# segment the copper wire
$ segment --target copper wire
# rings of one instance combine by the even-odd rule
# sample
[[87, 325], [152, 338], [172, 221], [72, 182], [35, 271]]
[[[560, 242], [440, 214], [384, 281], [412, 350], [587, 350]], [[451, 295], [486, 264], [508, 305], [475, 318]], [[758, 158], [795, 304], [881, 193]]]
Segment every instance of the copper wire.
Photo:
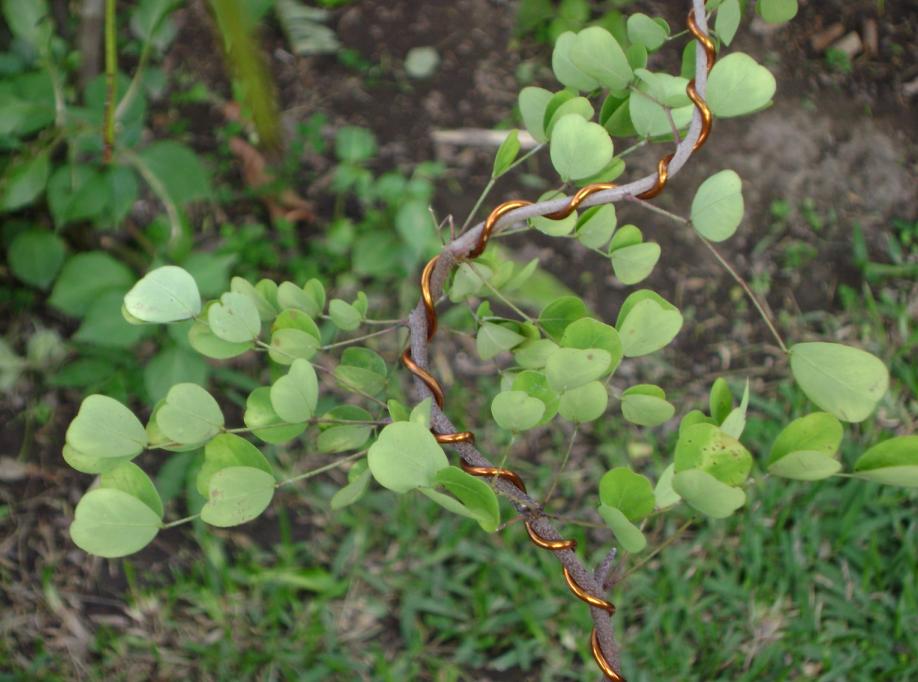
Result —
[[[483, 253], [498, 222], [511, 211], [532, 204], [525, 200], [512, 200], [500, 204], [487, 217], [476, 245], [469, 252], [467, 258], [474, 259]], [[431, 341], [437, 329], [437, 315], [432, 293], [431, 279], [439, 257], [435, 257], [426, 264], [421, 276], [421, 293], [427, 319], [427, 340]], [[499, 467], [473, 465], [463, 459], [459, 463], [468, 474], [484, 478], [498, 478], [508, 482], [526, 494], [526, 486], [520, 476], [511, 470]], [[686, 93], [700, 115], [701, 129], [692, 151], [698, 150], [709, 137], [713, 118], [709, 107], [698, 93], [693, 79], [687, 86]], [[549, 219], [562, 219], [568, 216], [594, 193], [614, 188], [613, 183], [595, 183], [586, 186], [576, 192], [562, 209], [546, 215]], [[564, 566], [563, 574], [568, 587], [575, 596], [590, 606], [604, 610], [611, 616], [615, 611], [615, 606], [609, 601], [584, 589]], [[402, 356], [405, 366], [430, 389], [438, 406], [442, 408], [444, 403], [444, 392], [436, 377], [413, 361], [409, 349]], [[535, 529], [531, 518], [525, 524], [528, 535], [536, 546], [553, 552], [572, 551], [577, 547], [574, 539], [553, 539], [542, 536]], [[689, 12], [687, 24], [689, 31], [700, 44], [705, 53], [707, 72], [713, 68], [716, 57], [715, 45], [711, 39], [699, 29], [693, 10]], [[624, 677], [616, 671], [603, 652], [595, 627], [591, 635], [590, 645], [594, 659], [605, 676], [613, 682], [625, 682]], [[662, 192], [668, 182], [670, 161], [674, 158], [672, 152], [659, 160], [657, 176], [652, 187], [636, 197], [643, 200], [652, 199]], [[443, 444], [473, 443], [475, 439], [470, 431], [448, 434], [436, 434], [437, 441]]]

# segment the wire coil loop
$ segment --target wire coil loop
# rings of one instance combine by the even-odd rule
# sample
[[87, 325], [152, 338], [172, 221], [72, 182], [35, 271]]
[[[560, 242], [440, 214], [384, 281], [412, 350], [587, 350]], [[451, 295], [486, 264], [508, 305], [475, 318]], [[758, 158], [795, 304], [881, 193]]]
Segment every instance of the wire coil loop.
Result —
[[[486, 219], [477, 244], [466, 257], [472, 260], [483, 253], [498, 222], [509, 213], [532, 203], [525, 200], [511, 200], [498, 205]], [[438, 320], [431, 288], [431, 279], [440, 257], [435, 255], [424, 267], [421, 277], [421, 293], [427, 321], [427, 340], [431, 340], [436, 332]], [[526, 487], [521, 477], [510, 469], [488, 466], [474, 466], [463, 459], [460, 464], [466, 472], [477, 477], [502, 479], [526, 494]], [[713, 118], [709, 107], [697, 92], [694, 78], [687, 86], [686, 92], [700, 116], [701, 128], [693, 152], [703, 146], [709, 137]], [[402, 358], [408, 370], [429, 388], [440, 409], [444, 404], [444, 390], [436, 378], [413, 360], [409, 349], [404, 352]], [[603, 610], [611, 616], [615, 611], [615, 606], [609, 601], [584, 589], [564, 566], [563, 574], [570, 591], [589, 606]], [[563, 208], [546, 216], [551, 219], [562, 219], [568, 216], [594, 193], [614, 188], [614, 183], [593, 183], [577, 191]], [[554, 552], [575, 551], [576, 541], [572, 539], [552, 539], [540, 535], [533, 525], [534, 517], [524, 522], [531, 541], [538, 547]], [[596, 663], [606, 677], [613, 682], [625, 682], [625, 678], [614, 668], [603, 653], [596, 628], [591, 633], [590, 648]], [[711, 38], [699, 29], [693, 10], [688, 13], [687, 28], [705, 51], [707, 73], [713, 68], [716, 57], [715, 47]], [[641, 200], [652, 199], [661, 193], [667, 184], [669, 165], [674, 156], [671, 152], [659, 160], [654, 186], [637, 196]], [[434, 434], [440, 444], [474, 444], [474, 435], [470, 431], [447, 434]]]

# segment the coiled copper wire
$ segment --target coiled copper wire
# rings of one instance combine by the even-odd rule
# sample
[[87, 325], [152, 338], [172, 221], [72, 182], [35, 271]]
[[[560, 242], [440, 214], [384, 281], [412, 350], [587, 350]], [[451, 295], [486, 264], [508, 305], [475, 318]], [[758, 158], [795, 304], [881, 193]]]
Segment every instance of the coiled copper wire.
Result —
[[[508, 213], [531, 203], [525, 200], [512, 200], [499, 205], [487, 217], [477, 244], [468, 254], [469, 259], [482, 255], [499, 220]], [[427, 340], [431, 341], [437, 329], [437, 314], [431, 290], [431, 278], [438, 261], [438, 255], [427, 263], [421, 274], [421, 292], [427, 320]], [[466, 472], [474, 476], [504, 479], [525, 494], [527, 488], [520, 476], [512, 471], [501, 467], [475, 466], [462, 460], [461, 465]], [[707, 141], [712, 125], [712, 113], [698, 93], [693, 79], [688, 85], [686, 91], [700, 115], [701, 129], [692, 151], [697, 150]], [[563, 573], [566, 583], [573, 594], [590, 606], [604, 610], [611, 616], [615, 611], [615, 606], [607, 600], [584, 589], [565, 567]], [[401, 356], [409, 371], [421, 380], [431, 391], [439, 407], [444, 405], [444, 392], [436, 377], [413, 361], [409, 349]], [[569, 200], [565, 207], [546, 216], [551, 219], [561, 219], [571, 215], [591, 194], [616, 187], [611, 183], [594, 183], [579, 190]], [[538, 534], [531, 518], [525, 524], [530, 539], [537, 547], [556, 552], [576, 550], [576, 541], [569, 539], [551, 539]], [[707, 72], [713, 68], [716, 57], [714, 42], [700, 30], [692, 9], [687, 21], [689, 31], [705, 51]], [[607, 678], [613, 682], [625, 682], [624, 677], [614, 669], [603, 653], [595, 627], [591, 635], [591, 651], [597, 664]], [[668, 182], [668, 169], [674, 154], [668, 154], [659, 161], [654, 185], [636, 197], [643, 200], [652, 199], [662, 192]], [[437, 441], [443, 444], [473, 443], [475, 439], [470, 431], [448, 434], [436, 434]]]

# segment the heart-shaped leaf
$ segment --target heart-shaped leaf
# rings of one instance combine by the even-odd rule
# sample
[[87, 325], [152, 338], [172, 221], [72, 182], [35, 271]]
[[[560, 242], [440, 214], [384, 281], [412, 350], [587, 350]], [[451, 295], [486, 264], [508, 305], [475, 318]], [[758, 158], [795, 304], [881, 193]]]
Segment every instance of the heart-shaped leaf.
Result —
[[706, 179], [697, 190], [691, 208], [691, 218], [693, 227], [704, 237], [715, 242], [724, 241], [734, 234], [743, 218], [744, 210], [744, 202], [742, 192], [742, 180], [733, 170], [723, 170]]
[[290, 423], [305, 422], [313, 416], [317, 404], [319, 391], [317, 375], [309, 361], [302, 359], [297, 359], [291, 365], [287, 374], [275, 381], [270, 390], [271, 404], [276, 414], [283, 420]]
[[491, 411], [495, 420], [500, 427], [515, 432], [519, 432], [527, 430], [539, 424], [545, 411], [545, 405], [541, 400], [531, 397], [524, 391], [513, 390], [500, 393], [492, 400]]
[[218, 471], [209, 478], [208, 501], [201, 510], [201, 518], [204, 522], [217, 527], [229, 527], [236, 526], [256, 518], [267, 508], [273, 497], [275, 489], [275, 478], [261, 469], [245, 466], [231, 466]]
[[701, 469], [692, 469], [674, 474], [673, 480], [673, 490], [687, 502], [691, 507], [708, 516], [719, 519], [727, 517], [745, 504], [746, 496], [743, 490], [726, 484], [720, 481]]
[[740, 116], [762, 109], [770, 104], [776, 89], [776, 81], [772, 74], [746, 53], [734, 52], [721, 59], [716, 63], [709, 76], [707, 95], [707, 103], [715, 116], [722, 117]]
[[443, 450], [429, 430], [413, 421], [389, 423], [381, 432], [377, 440], [370, 448], [368, 454], [368, 464], [375, 480], [384, 487], [399, 493], [404, 493], [419, 487], [431, 487], [435, 484], [437, 472], [447, 467], [449, 463]]
[[613, 144], [608, 132], [601, 126], [595, 123], [586, 121], [578, 114], [567, 114], [560, 119], [553, 128], [550, 146], [550, 158], [555, 169], [565, 182], [587, 178], [600, 172], [608, 165], [614, 153]]
[[261, 319], [256, 305], [252, 299], [242, 294], [234, 292], [227, 292], [222, 295], [219, 302], [208, 308], [208, 323], [214, 335], [223, 340], [232, 343], [243, 343], [252, 341], [257, 338], [261, 330]]
[[137, 282], [125, 296], [124, 305], [128, 313], [135, 318], [144, 322], [155, 323], [166, 323], [193, 318], [200, 313], [202, 305], [200, 294], [195, 281], [191, 274], [178, 266], [163, 266], [150, 272]]
[[587, 349], [565, 348], [559, 348], [547, 359], [545, 372], [549, 385], [553, 390], [561, 392], [576, 388], [595, 380], [607, 373], [612, 361], [612, 357], [607, 351], [596, 348]]
[[202, 387], [191, 383], [175, 384], [169, 391], [163, 403], [156, 413], [156, 422], [159, 428], [168, 439], [180, 444], [202, 443], [220, 432], [224, 425], [224, 417], [216, 400]]
[[130, 410], [118, 401], [103, 395], [91, 395], [83, 400], [77, 415], [68, 427], [65, 439], [67, 444], [80, 453], [95, 458], [132, 458], [141, 452], [147, 445], [147, 436], [143, 425]]

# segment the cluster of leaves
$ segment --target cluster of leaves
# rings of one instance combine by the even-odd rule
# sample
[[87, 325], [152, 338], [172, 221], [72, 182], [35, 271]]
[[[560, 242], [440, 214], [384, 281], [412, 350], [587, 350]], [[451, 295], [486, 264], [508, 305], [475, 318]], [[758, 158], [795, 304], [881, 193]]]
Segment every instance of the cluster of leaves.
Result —
[[486, 530], [495, 531], [499, 521], [498, 501], [491, 487], [447, 463], [445, 454], [430, 434], [430, 402], [422, 404], [410, 411], [395, 398], [384, 404], [377, 396], [387, 390], [389, 369], [385, 360], [371, 348], [353, 345], [364, 337], [333, 345], [347, 345], [331, 375], [338, 390], [387, 406], [389, 424], [367, 453], [365, 447], [375, 426], [384, 418], [354, 404], [320, 402], [320, 384], [314, 364], [325, 337], [357, 329], [366, 319], [368, 301], [362, 291], [352, 303], [335, 297], [327, 302], [324, 286], [315, 278], [302, 286], [264, 279], [255, 284], [233, 277], [230, 290], [205, 303], [191, 274], [178, 266], [161, 266], [137, 282], [124, 297], [122, 314], [132, 325], [169, 324], [187, 335], [188, 346], [205, 358], [226, 360], [254, 350], [265, 352], [271, 361], [273, 383], [252, 389], [246, 397], [242, 428], [227, 429], [222, 409], [212, 395], [196, 382], [173, 384], [154, 407], [145, 426], [122, 402], [100, 394], [88, 396], [67, 431], [63, 457], [77, 471], [99, 475], [97, 483], [78, 503], [71, 531], [74, 542], [90, 553], [108, 557], [122, 556], [142, 549], [164, 525], [162, 500], [147, 474], [132, 461], [146, 449], [195, 454], [195, 488], [200, 495], [194, 515], [213, 526], [224, 527], [248, 522], [266, 510], [278, 486], [304, 476], [278, 482], [273, 466], [261, 451], [239, 433], [249, 433], [266, 445], [280, 445], [300, 437], [311, 423], [319, 427], [314, 447], [326, 454], [354, 451], [368, 459], [350, 470], [350, 482], [331, 502], [336, 509], [353, 503], [364, 493], [371, 474], [383, 486], [400, 493], [417, 489], [451, 511], [477, 519]]

